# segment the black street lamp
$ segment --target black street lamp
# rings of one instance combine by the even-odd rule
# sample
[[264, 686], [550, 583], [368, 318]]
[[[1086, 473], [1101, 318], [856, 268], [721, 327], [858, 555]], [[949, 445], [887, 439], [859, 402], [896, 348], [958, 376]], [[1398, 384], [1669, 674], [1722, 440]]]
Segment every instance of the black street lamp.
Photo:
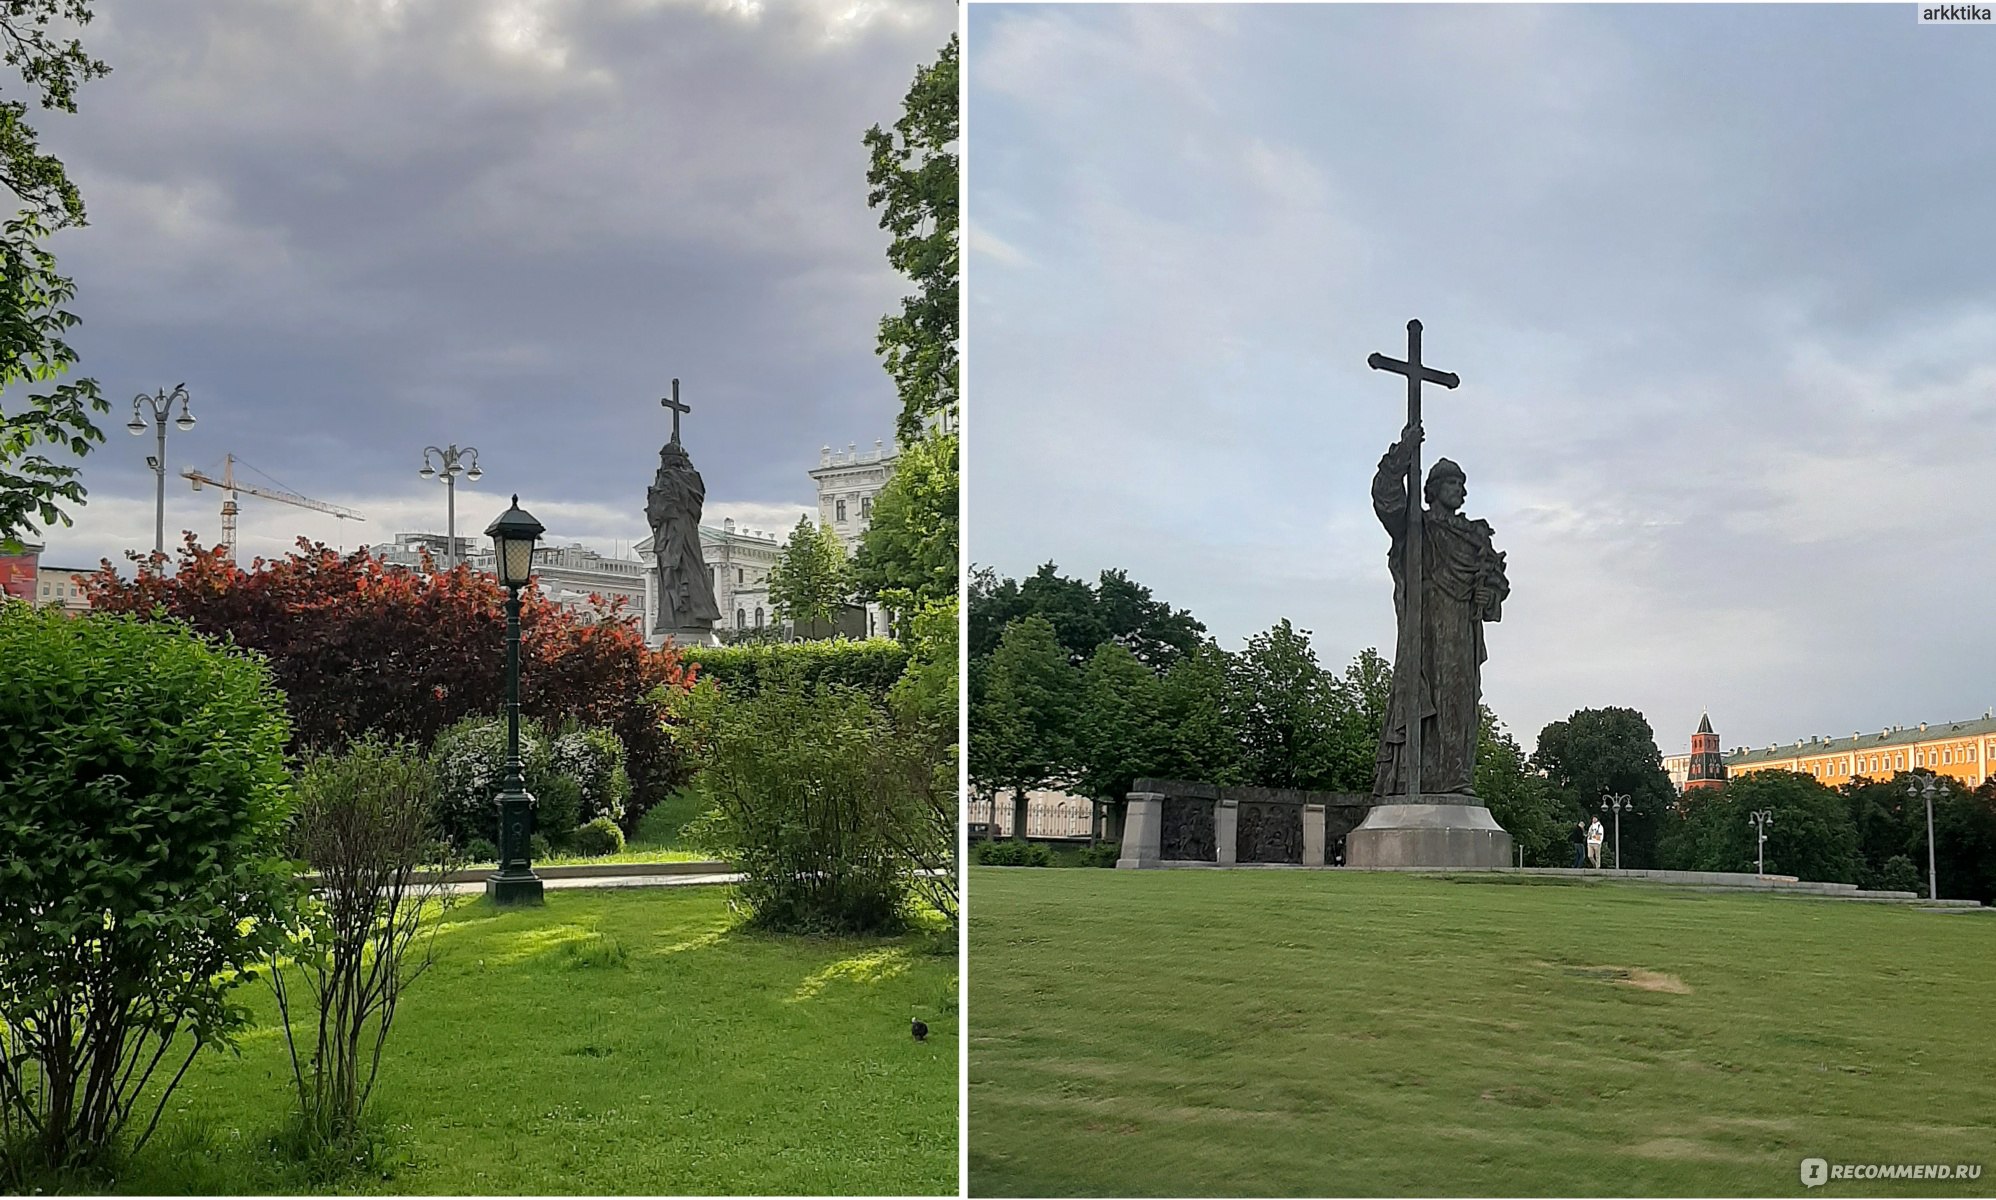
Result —
[[485, 530], [495, 545], [495, 568], [499, 582], [508, 589], [506, 651], [506, 708], [508, 727], [507, 757], [497, 802], [499, 813], [499, 869], [486, 880], [486, 895], [499, 905], [543, 902], [543, 881], [531, 870], [531, 837], [535, 799], [526, 791], [519, 735], [520, 589], [530, 582], [534, 544], [545, 528], [518, 505], [518, 494], [513, 495], [512, 506]]
[[157, 434], [157, 454], [148, 458], [148, 464], [156, 476], [156, 507], [155, 570], [160, 569], [158, 559], [164, 557], [163, 518], [166, 465], [165, 453], [167, 420], [174, 401], [178, 401], [181, 409], [180, 416], [174, 420], [175, 426], [184, 431], [192, 428], [196, 421], [189, 410], [189, 397], [183, 382], [169, 393], [163, 387], [154, 395], [139, 394], [134, 398], [132, 416], [126, 427], [135, 436], [143, 436], [148, 426], [141, 414], [141, 405], [150, 409]]

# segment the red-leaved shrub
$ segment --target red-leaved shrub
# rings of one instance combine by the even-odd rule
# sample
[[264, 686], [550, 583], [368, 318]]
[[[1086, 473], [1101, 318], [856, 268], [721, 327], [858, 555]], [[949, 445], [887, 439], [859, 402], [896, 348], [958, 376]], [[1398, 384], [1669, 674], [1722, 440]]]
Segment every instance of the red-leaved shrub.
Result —
[[[297, 549], [278, 560], [257, 559], [246, 569], [228, 560], [220, 547], [204, 549], [188, 534], [172, 577], [142, 570], [135, 579], [124, 579], [107, 559], [84, 583], [93, 609], [147, 615], [158, 612], [267, 655], [275, 681], [288, 698], [296, 749], [330, 750], [371, 731], [429, 746], [440, 732], [464, 716], [498, 714], [504, 699], [505, 590], [492, 578], [461, 564], [446, 572], [419, 572], [383, 562], [364, 549], [345, 555], [301, 537]], [[614, 608], [600, 618], [577, 616], [527, 588], [522, 595], [522, 714], [552, 724], [567, 716], [613, 730], [624, 743], [634, 795], [624, 823], [631, 828], [650, 805], [685, 780], [686, 771], [665, 728], [667, 692], [689, 687], [694, 672], [671, 648], [648, 650], [634, 618]]]

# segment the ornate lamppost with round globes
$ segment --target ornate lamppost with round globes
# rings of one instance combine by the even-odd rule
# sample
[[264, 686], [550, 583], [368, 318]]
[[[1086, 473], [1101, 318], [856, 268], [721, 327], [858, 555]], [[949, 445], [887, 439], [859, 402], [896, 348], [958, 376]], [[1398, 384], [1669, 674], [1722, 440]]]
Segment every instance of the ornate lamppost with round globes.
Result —
[[526, 791], [519, 733], [520, 590], [531, 581], [534, 545], [545, 529], [536, 519], [519, 507], [517, 494], [513, 495], [512, 506], [484, 531], [493, 539], [497, 580], [507, 588], [506, 678], [507, 756], [496, 801], [499, 812], [499, 869], [486, 880], [486, 895], [499, 905], [542, 903], [544, 882], [532, 870], [531, 855], [534, 797]]
[[189, 409], [189, 397], [183, 382], [170, 392], [162, 388], [154, 395], [139, 394], [134, 398], [132, 416], [126, 427], [135, 437], [146, 433], [147, 423], [141, 414], [142, 405], [150, 410], [157, 433], [157, 453], [147, 459], [156, 476], [156, 505], [155, 570], [161, 569], [164, 556], [164, 498], [166, 467], [165, 449], [167, 416], [176, 400], [180, 403], [180, 416], [174, 419], [174, 426], [183, 431], [191, 429], [196, 422]]
[[[463, 473], [468, 482], [476, 482], [483, 475], [478, 463], [478, 451], [474, 446], [459, 447], [454, 443], [444, 449], [426, 445], [423, 455], [423, 465], [418, 474], [424, 478], [441, 477], [447, 489], [447, 539], [445, 566], [447, 570], [455, 566], [459, 558], [458, 545], [455, 537], [454, 486], [457, 475]], [[432, 466], [431, 457], [434, 453], [442, 466]]]

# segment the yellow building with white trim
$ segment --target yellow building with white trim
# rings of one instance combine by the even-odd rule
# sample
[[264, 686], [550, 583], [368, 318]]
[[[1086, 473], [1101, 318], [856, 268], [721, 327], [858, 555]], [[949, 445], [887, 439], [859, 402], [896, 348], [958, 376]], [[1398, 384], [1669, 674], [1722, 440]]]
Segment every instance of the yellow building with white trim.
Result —
[[1724, 761], [1731, 777], [1767, 770], [1785, 770], [1812, 776], [1831, 787], [1861, 778], [1886, 779], [1900, 772], [1922, 770], [1975, 786], [1989, 779], [1996, 761], [1996, 713], [1985, 713], [1983, 718], [1944, 724], [1890, 727], [1875, 734], [1855, 733], [1847, 738], [1823, 737], [1753, 749], [1738, 749], [1726, 755]]

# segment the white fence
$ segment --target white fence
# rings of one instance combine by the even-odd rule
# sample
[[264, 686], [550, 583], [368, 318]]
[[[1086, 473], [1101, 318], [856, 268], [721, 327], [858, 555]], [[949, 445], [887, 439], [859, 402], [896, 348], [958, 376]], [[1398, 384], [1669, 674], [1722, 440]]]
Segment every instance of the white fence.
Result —
[[[1094, 806], [1085, 798], [1050, 792], [1028, 792], [1025, 834], [1031, 838], [1088, 838], [1091, 832]], [[1006, 839], [1013, 835], [1014, 802], [1011, 794], [1002, 794], [995, 798], [972, 796], [967, 803], [966, 819], [972, 828], [972, 834]]]

